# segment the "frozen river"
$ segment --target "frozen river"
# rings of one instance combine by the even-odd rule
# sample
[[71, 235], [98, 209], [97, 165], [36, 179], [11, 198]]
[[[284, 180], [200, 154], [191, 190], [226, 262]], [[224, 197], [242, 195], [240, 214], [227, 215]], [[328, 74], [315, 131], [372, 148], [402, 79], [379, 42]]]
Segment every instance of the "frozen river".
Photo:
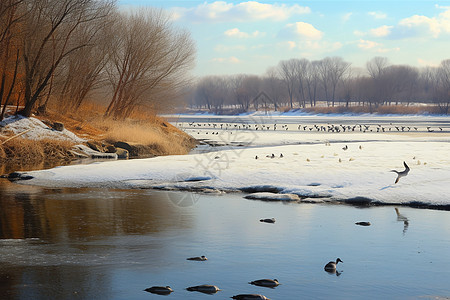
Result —
[[[167, 297], [175, 299], [226, 299], [239, 293], [258, 293], [273, 299], [349, 299], [353, 298], [422, 299], [447, 299], [450, 295], [448, 286], [450, 262], [449, 186], [450, 182], [450, 127], [447, 117], [410, 116], [403, 117], [333, 116], [250, 116], [240, 117], [178, 116], [171, 122], [203, 142], [192, 154], [137, 160], [100, 162], [27, 172], [34, 178], [16, 185], [0, 178], [0, 299], [143, 299], [164, 297], [143, 292], [145, 288], [156, 285], [171, 286], [175, 291]], [[223, 290], [212, 296], [186, 291], [187, 286], [213, 283]], [[263, 278], [278, 279], [281, 285], [274, 289], [252, 286], [248, 282]], [[322, 269], [325, 263], [338, 257], [345, 262], [338, 266], [338, 273], [329, 274]], [[411, 167], [410, 173], [395, 184], [396, 174], [389, 171], [404, 169], [403, 160]], [[187, 256], [208, 256], [205, 262], [186, 261]], [[275, 224], [260, 223], [260, 218], [276, 218]], [[357, 226], [360, 221], [370, 222], [371, 226]], [[262, 200], [248, 200], [248, 196]]]

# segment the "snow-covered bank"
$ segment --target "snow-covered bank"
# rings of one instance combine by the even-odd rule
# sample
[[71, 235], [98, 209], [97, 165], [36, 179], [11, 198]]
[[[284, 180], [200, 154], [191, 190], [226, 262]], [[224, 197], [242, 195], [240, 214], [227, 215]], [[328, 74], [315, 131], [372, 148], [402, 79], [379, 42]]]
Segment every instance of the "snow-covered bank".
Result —
[[[328, 201], [361, 201], [390, 204], [399, 204], [450, 205], [449, 189], [450, 181], [450, 142], [432, 142], [424, 140], [395, 142], [387, 141], [353, 143], [349, 144], [341, 143], [275, 146], [271, 147], [239, 148], [202, 154], [160, 157], [136, 160], [103, 162], [87, 165], [79, 165], [60, 167], [49, 170], [27, 172], [35, 178], [22, 183], [53, 187], [83, 187], [156, 188], [190, 190], [198, 191], [204, 189], [230, 192], [235, 191], [266, 191], [270, 190], [298, 195], [302, 198], [318, 198]], [[398, 184], [393, 184], [397, 175], [389, 170], [403, 170], [403, 160], [412, 168], [409, 175], [401, 179]], [[344, 150], [346, 144], [348, 149]]]
[[79, 137], [70, 131], [66, 129], [59, 131], [55, 130], [48, 126], [38, 119], [32, 117], [28, 118], [20, 116], [11, 116], [7, 118], [0, 122], [0, 126], [2, 129], [2, 131], [10, 132], [13, 134], [18, 134], [23, 133], [21, 136], [28, 139], [35, 140], [49, 139], [60, 140], [65, 140], [70, 141], [76, 143], [81, 143], [87, 141]]

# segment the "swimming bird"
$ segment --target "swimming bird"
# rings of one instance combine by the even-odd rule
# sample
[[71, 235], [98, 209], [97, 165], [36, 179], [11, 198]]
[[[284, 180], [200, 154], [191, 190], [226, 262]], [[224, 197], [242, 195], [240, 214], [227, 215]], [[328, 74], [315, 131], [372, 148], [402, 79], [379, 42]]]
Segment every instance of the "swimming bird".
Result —
[[263, 295], [255, 294], [240, 294], [232, 297], [230, 298], [237, 300], [271, 300]]
[[407, 162], [403, 162], [404, 166], [405, 166], [405, 170], [404, 171], [400, 171], [392, 170], [390, 171], [393, 172], [397, 173], [398, 176], [397, 177], [395, 181], [395, 184], [398, 183], [399, 179], [403, 177], [407, 176], [410, 170], [410, 169], [406, 163]]
[[260, 222], [271, 223], [275, 223], [275, 218], [269, 218], [271, 219], [267, 218], [265, 219], [260, 219]]
[[324, 269], [324, 270], [328, 272], [332, 272], [336, 271], [337, 264], [340, 262], [344, 263], [343, 262], [340, 258], [337, 258], [335, 262], [333, 261], [328, 262], [325, 266]]
[[364, 221], [360, 222], [356, 222], [355, 224], [357, 225], [364, 226], [369, 226], [372, 224], [369, 222]]
[[206, 261], [207, 259], [206, 257], [202, 255], [203, 256], [197, 257], [186, 258], [188, 259], [186, 260], [197, 261]]
[[186, 288], [186, 290], [191, 291], [195, 291], [208, 294], [213, 294], [219, 291], [221, 291], [218, 287], [214, 285], [209, 285], [206, 284], [202, 285], [194, 286]]
[[174, 291], [172, 289], [170, 286], [164, 286], [166, 287], [160, 286], [154, 286], [149, 288], [148, 288], [143, 291], [145, 291], [156, 294], [163, 295], [167, 295]]
[[272, 279], [274, 280], [268, 279], [259, 279], [261, 280], [257, 280], [249, 282], [249, 284], [255, 285], [257, 286], [268, 287], [273, 288], [279, 285], [280, 284], [277, 279]]

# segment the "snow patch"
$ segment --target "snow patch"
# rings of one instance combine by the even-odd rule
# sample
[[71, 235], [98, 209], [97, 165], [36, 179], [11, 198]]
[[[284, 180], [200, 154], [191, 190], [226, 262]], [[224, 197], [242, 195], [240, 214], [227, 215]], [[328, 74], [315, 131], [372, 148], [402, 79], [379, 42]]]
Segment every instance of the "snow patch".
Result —
[[87, 140], [80, 138], [70, 131], [64, 128], [63, 131], [57, 131], [49, 127], [38, 119], [32, 117], [28, 118], [21, 116], [11, 116], [6, 118], [0, 122], [0, 127], [2, 131], [8, 131], [17, 134], [28, 131], [21, 136], [24, 138], [34, 140], [51, 139], [72, 141], [76, 143], [81, 143]]
[[293, 194], [278, 194], [266, 192], [261, 192], [259, 193], [254, 193], [244, 196], [244, 198], [249, 199], [257, 200], [276, 201], [299, 201], [300, 199], [299, 195]]

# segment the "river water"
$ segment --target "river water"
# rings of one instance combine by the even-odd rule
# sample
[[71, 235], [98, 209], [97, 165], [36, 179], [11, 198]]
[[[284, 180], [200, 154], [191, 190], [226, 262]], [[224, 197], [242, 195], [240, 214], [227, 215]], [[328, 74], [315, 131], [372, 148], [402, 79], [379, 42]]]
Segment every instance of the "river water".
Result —
[[[370, 207], [363, 208], [345, 205], [323, 204], [291, 204], [246, 200], [239, 194], [198, 194], [186, 192], [166, 192], [151, 190], [81, 189], [49, 189], [13, 184], [0, 178], [0, 299], [154, 299], [165, 297], [144, 292], [145, 288], [156, 285], [170, 285], [175, 291], [168, 297], [174, 299], [226, 299], [239, 293], [260, 293], [272, 299], [438, 299], [450, 296], [450, 212], [402, 207], [399, 211], [408, 221], [398, 218], [392, 206]], [[187, 287], [201, 284], [213, 284], [222, 289], [214, 296], [185, 291]], [[253, 286], [247, 282], [263, 278], [277, 278], [282, 285], [274, 289]], [[339, 276], [325, 272], [322, 266], [339, 256], [344, 263], [338, 265]], [[202, 255], [209, 258], [203, 262], [189, 261], [185, 258]], [[276, 224], [260, 223], [259, 218], [276, 218]], [[373, 225], [366, 227], [355, 225], [359, 221], [369, 221]]]

